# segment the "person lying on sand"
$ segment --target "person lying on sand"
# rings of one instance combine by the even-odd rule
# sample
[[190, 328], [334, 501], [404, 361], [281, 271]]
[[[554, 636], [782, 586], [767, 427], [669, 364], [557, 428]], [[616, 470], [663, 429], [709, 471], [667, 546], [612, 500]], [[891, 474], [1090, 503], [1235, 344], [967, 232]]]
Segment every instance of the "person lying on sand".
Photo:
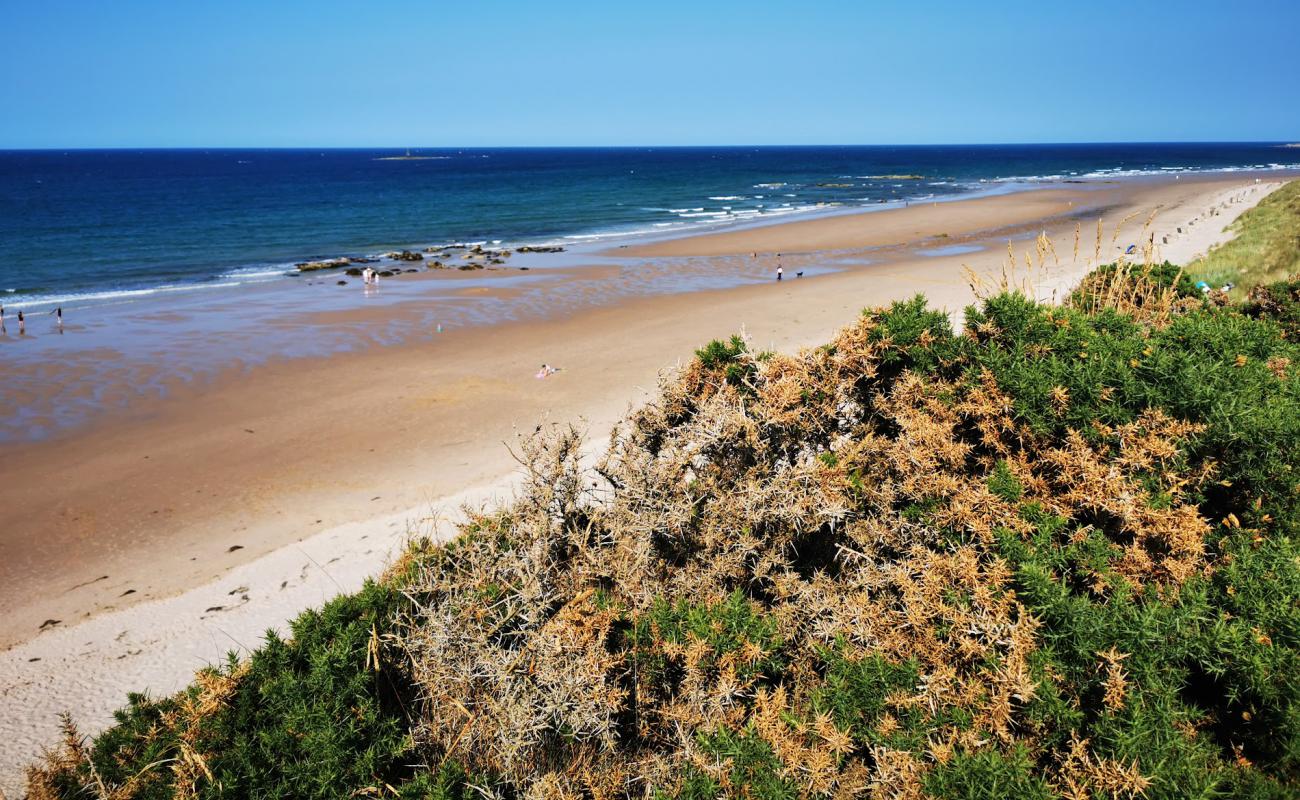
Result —
[[544, 379], [557, 372], [560, 371], [560, 368], [550, 366], [546, 364], [543, 364], [535, 377], [538, 379]]

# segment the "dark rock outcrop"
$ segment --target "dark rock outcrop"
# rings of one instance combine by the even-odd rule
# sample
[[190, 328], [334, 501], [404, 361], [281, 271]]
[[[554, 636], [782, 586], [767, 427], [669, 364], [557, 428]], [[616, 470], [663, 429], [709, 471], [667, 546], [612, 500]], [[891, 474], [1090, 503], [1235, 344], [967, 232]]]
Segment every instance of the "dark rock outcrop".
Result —
[[345, 267], [352, 263], [351, 259], [344, 257], [338, 258], [315, 261], [301, 262], [295, 265], [299, 271], [304, 272], [338, 268]]

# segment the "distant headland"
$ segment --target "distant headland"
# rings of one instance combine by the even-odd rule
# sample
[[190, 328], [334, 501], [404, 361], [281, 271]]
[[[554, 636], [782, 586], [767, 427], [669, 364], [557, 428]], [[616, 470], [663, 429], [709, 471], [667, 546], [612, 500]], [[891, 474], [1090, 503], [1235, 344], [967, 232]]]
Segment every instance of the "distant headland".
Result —
[[404, 161], [427, 160], [433, 160], [446, 158], [442, 156], [411, 155], [411, 150], [407, 149], [404, 155], [378, 157], [373, 160], [380, 161]]

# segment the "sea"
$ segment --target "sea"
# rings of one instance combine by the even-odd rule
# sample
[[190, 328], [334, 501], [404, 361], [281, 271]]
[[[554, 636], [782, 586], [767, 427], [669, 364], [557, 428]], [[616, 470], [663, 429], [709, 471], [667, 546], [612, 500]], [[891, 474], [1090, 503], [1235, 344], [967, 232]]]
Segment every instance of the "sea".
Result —
[[1009, 191], [1028, 184], [1176, 173], [1300, 168], [1300, 151], [1274, 143], [1144, 143], [954, 146], [520, 148], [48, 150], [0, 151], [0, 303], [12, 309], [77, 305], [288, 279], [301, 261], [466, 243], [508, 248], [524, 245], [565, 246], [759, 223], [789, 217]]

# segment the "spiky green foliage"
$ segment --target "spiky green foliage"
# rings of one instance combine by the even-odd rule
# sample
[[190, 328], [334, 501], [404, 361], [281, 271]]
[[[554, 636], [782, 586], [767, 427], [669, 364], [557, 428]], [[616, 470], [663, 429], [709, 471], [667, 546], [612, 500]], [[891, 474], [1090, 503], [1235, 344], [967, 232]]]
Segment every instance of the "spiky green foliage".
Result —
[[707, 368], [721, 370], [726, 380], [734, 386], [743, 386], [745, 381], [753, 372], [754, 367], [753, 360], [746, 358], [748, 354], [748, 346], [739, 335], [732, 335], [728, 341], [714, 340], [695, 352], [698, 361]]
[[928, 795], [945, 800], [994, 800], [998, 798], [1023, 798], [1027, 800], [1047, 800], [1052, 794], [1047, 784], [1037, 775], [1034, 763], [1023, 750], [1015, 749], [1006, 754], [987, 749], [970, 752], [962, 751], [955, 754], [951, 760], [932, 769], [925, 778], [924, 787]]
[[1294, 342], [1300, 342], [1300, 275], [1293, 275], [1289, 279], [1252, 288], [1242, 311], [1252, 317], [1272, 320], [1281, 326], [1287, 337]]
[[1112, 263], [1101, 265], [1085, 277], [1069, 298], [1072, 305], [1084, 307], [1098, 299], [1096, 295], [1098, 291], [1112, 284], [1119, 277], [1137, 280], [1156, 288], [1173, 290], [1176, 296], [1186, 298], [1199, 298], [1202, 293], [1195, 287], [1195, 282], [1181, 266], [1166, 261], [1161, 263]]

